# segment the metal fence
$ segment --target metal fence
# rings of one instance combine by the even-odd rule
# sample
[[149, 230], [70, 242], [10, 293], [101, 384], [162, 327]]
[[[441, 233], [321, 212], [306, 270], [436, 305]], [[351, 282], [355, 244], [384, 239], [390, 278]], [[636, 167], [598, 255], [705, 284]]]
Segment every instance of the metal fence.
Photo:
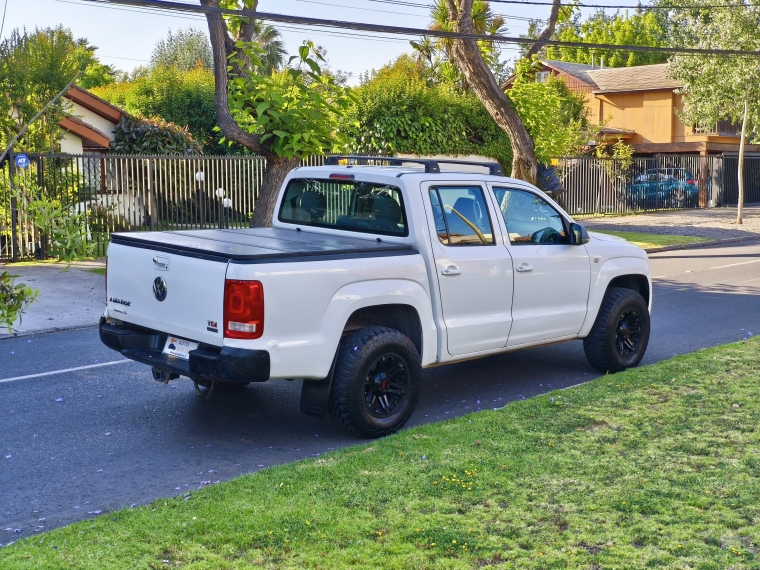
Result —
[[[95, 247], [95, 255], [104, 255], [111, 232], [248, 226], [264, 173], [265, 159], [251, 156], [235, 157], [196, 157], [125, 156], [86, 154], [82, 155], [30, 155], [30, 167], [14, 172], [12, 161], [0, 170], [0, 260], [47, 257], [49, 236], [41, 236], [29, 213], [43, 196], [61, 206], [66, 216], [82, 215], [86, 230], [86, 237]], [[323, 163], [323, 157], [313, 157], [304, 161], [304, 165], [318, 165]], [[17, 182], [12, 189], [10, 183], [14, 175]]]
[[[83, 154], [79, 155], [30, 155], [30, 166], [15, 173], [18, 183], [11, 187], [14, 170], [12, 161], [0, 170], [0, 261], [48, 256], [49, 236], [42, 236], [29, 213], [42, 197], [55, 202], [67, 216], [81, 216], [85, 229], [85, 239], [94, 245], [96, 255], [104, 255], [111, 232], [248, 226], [262, 180], [266, 160], [260, 157], [162, 157]], [[674, 209], [736, 205], [738, 195], [738, 157], [734, 155], [699, 156], [691, 155], [669, 155], [635, 159], [627, 165], [620, 161], [589, 158], [562, 158], [557, 161], [557, 171], [565, 189], [555, 197], [572, 216], [584, 217]], [[760, 202], [760, 156], [745, 157], [745, 203]], [[323, 157], [313, 157], [304, 161], [305, 166], [323, 164]], [[338, 199], [339, 193], [328, 193], [328, 199]]]
[[[588, 158], [562, 158], [557, 160], [556, 169], [565, 190], [557, 195], [558, 200], [572, 216], [595, 216], [615, 214], [626, 214], [661, 210], [736, 205], [738, 197], [738, 157], [730, 155], [714, 155], [703, 157], [696, 155], [663, 155], [649, 158], [635, 158], [628, 164], [619, 160]], [[745, 157], [744, 175], [745, 179], [745, 203], [760, 202], [760, 156]]]

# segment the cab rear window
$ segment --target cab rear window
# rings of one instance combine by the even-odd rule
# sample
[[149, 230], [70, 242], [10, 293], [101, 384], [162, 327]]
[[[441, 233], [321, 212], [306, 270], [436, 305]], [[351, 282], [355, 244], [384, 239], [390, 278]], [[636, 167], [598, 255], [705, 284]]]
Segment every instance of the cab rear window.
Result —
[[400, 189], [394, 186], [352, 180], [332, 179], [292, 179], [288, 185], [278, 215], [279, 221], [308, 226], [331, 228], [348, 231], [395, 236], [408, 236], [407, 218]]

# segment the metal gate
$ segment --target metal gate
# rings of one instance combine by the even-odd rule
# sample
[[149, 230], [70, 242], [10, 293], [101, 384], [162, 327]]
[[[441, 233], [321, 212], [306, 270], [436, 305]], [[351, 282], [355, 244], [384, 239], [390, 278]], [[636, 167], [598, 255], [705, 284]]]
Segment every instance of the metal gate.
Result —
[[[635, 158], [628, 163], [618, 160], [585, 157], [575, 158], [562, 158], [557, 160], [557, 170], [565, 190], [557, 198], [568, 212], [574, 216], [620, 215], [665, 210], [736, 205], [738, 195], [738, 158], [734, 156], [662, 155], [649, 158]], [[760, 156], [745, 157], [745, 203], [760, 202]]]

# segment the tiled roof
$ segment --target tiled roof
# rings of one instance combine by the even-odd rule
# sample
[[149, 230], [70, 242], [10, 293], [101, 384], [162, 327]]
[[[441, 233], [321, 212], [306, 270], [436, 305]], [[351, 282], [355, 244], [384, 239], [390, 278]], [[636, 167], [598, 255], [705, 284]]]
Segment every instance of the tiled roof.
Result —
[[667, 77], [667, 70], [668, 64], [655, 64], [630, 67], [598, 69], [591, 70], [586, 73], [596, 85], [595, 93], [636, 91], [662, 89], [675, 89], [682, 86], [682, 83]]
[[542, 63], [547, 66], [561, 72], [574, 77], [579, 80], [592, 86], [592, 87], [596, 87], [594, 80], [589, 76], [588, 72], [595, 69], [592, 65], [565, 62], [554, 60], [542, 60]]

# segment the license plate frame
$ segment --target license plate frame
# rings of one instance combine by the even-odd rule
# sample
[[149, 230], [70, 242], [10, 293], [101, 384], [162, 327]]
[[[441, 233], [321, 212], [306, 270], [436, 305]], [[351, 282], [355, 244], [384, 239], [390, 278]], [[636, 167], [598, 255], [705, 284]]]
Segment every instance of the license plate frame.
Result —
[[198, 348], [200, 343], [169, 335], [167, 339], [162, 352], [168, 356], [184, 360], [189, 360], [189, 352]]

